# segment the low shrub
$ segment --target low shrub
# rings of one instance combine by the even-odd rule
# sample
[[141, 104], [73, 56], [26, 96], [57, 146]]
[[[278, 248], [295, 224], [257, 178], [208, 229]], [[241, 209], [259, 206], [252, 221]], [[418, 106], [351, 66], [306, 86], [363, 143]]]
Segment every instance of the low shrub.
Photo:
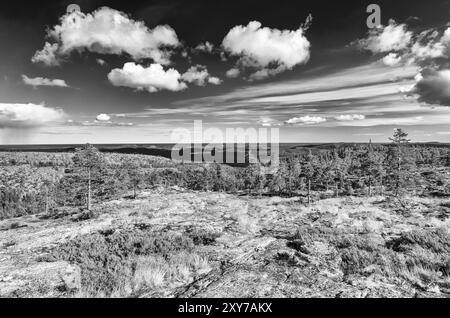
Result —
[[406, 252], [410, 250], [416, 246], [419, 246], [425, 249], [429, 249], [436, 253], [450, 253], [450, 235], [443, 229], [437, 229], [435, 230], [416, 230], [402, 233], [399, 238], [394, 239], [389, 242], [388, 246], [394, 250], [400, 252]]
[[185, 236], [170, 233], [156, 234], [150, 231], [145, 231], [135, 230], [133, 231], [105, 231], [101, 233], [92, 234], [81, 236], [59, 247], [52, 251], [52, 256], [58, 260], [64, 260], [80, 266], [82, 273], [82, 284], [84, 291], [91, 295], [99, 295], [110, 296], [114, 293], [128, 293], [125, 289], [132, 279], [136, 270], [136, 258], [152, 255], [158, 255], [164, 258], [168, 258], [171, 254], [183, 251], [191, 251], [194, 245], [193, 240]]
[[220, 237], [220, 234], [215, 232], [208, 231], [203, 229], [192, 229], [186, 232], [186, 233], [188, 237], [192, 239], [193, 243], [196, 245], [213, 245], [216, 241], [217, 238]]

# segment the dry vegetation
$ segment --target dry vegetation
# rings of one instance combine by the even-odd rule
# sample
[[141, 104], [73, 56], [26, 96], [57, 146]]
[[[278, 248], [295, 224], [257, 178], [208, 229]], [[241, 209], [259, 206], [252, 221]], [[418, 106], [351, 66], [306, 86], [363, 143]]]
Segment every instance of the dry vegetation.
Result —
[[92, 148], [72, 154], [31, 154], [5, 153], [0, 156], [1, 196], [0, 227], [0, 297], [448, 297], [450, 293], [450, 153], [447, 148], [416, 148], [403, 146], [374, 149], [367, 147], [302, 153], [284, 158], [277, 175], [261, 177], [256, 166], [236, 168], [216, 164], [194, 165], [175, 163], [165, 159], [137, 155], [101, 154]]
[[442, 297], [450, 294], [450, 264], [449, 201], [444, 199], [424, 199], [409, 197], [400, 202], [382, 197], [326, 199], [316, 202], [309, 207], [299, 203], [300, 198], [256, 198], [169, 188], [142, 192], [137, 198], [106, 202], [97, 208], [95, 218], [74, 221], [73, 216], [54, 219], [27, 217], [1, 221], [0, 241], [5, 242], [0, 251], [0, 296], [101, 297], [228, 297]]

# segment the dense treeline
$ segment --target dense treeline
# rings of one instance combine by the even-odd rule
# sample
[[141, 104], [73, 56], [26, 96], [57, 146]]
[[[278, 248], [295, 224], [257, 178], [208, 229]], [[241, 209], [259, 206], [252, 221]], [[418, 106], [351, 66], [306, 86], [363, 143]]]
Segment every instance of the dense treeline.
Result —
[[281, 158], [278, 172], [270, 175], [264, 174], [261, 165], [253, 164], [240, 168], [213, 163], [197, 164], [177, 163], [166, 159], [140, 155], [103, 154], [89, 144], [78, 150], [73, 154], [9, 153], [0, 155], [0, 218], [5, 218], [44, 212], [50, 214], [67, 207], [80, 207], [91, 210], [94, 203], [125, 196], [136, 197], [138, 190], [158, 186], [166, 187], [175, 186], [198, 191], [215, 191], [238, 192], [254, 195], [294, 195], [304, 197], [305, 203], [317, 197], [324, 197], [350, 195], [372, 195], [376, 194], [398, 196], [407, 193], [419, 195], [450, 195], [450, 148], [410, 145], [406, 133], [398, 129], [394, 135], [391, 145], [356, 145], [331, 149], [290, 154]]
[[398, 129], [393, 136], [391, 145], [379, 145], [365, 144], [297, 154], [290, 154], [281, 159], [277, 173], [270, 175], [261, 174], [259, 165], [251, 165], [242, 169], [231, 168], [226, 166], [214, 164], [194, 169], [182, 169], [182, 184], [188, 188], [198, 190], [223, 191], [246, 191], [254, 194], [301, 195], [310, 196], [312, 192], [319, 192], [324, 196], [388, 194], [398, 196], [408, 192], [419, 195], [445, 195], [450, 193], [450, 148], [415, 145], [409, 144], [406, 133]]

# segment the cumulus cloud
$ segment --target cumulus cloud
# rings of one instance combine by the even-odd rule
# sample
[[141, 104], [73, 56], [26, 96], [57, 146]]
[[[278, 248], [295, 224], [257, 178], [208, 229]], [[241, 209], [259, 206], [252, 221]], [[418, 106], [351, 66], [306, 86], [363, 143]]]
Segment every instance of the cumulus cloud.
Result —
[[113, 69], [108, 75], [109, 81], [115, 86], [127, 87], [136, 89], [137, 90], [146, 90], [152, 93], [163, 90], [176, 91], [180, 91], [188, 88], [187, 83], [203, 86], [207, 84], [218, 85], [222, 83], [222, 79], [210, 75], [206, 67], [202, 65], [197, 65], [190, 67], [183, 75], [173, 68], [166, 70], [159, 64], [151, 64], [148, 68], [133, 62], [129, 62], [124, 65], [122, 69]]
[[257, 21], [252, 21], [246, 26], [236, 26], [230, 30], [223, 40], [222, 46], [229, 54], [240, 58], [238, 63], [241, 68], [251, 68], [256, 69], [256, 73], [252, 75], [252, 79], [261, 79], [291, 69], [296, 66], [302, 64], [307, 63], [310, 57], [310, 43], [304, 35], [304, 28], [301, 27], [296, 30], [281, 30], [262, 27], [261, 23]]
[[413, 85], [399, 87], [398, 91], [403, 94], [408, 95], [410, 95], [413, 90], [414, 90], [415, 86], [415, 84]]
[[25, 84], [28, 85], [35, 87], [43, 86], [54, 87], [61, 87], [65, 88], [69, 87], [65, 81], [60, 79], [49, 79], [41, 77], [31, 78], [27, 77], [26, 75], [22, 75], [22, 79]]
[[272, 118], [268, 117], [261, 117], [257, 123], [264, 127], [281, 126], [284, 124]]
[[219, 85], [223, 82], [220, 78], [216, 77], [209, 77], [208, 79], [208, 83], [214, 85]]
[[439, 70], [439, 71], [427, 69], [422, 72], [421, 76], [417, 78], [417, 84], [407, 93], [417, 95], [419, 101], [429, 104], [448, 106], [450, 106], [450, 70]]
[[205, 66], [199, 65], [195, 65], [197, 66], [193, 66], [186, 71], [182, 76], [182, 80], [187, 82], [190, 83], [194, 83], [199, 86], [204, 86], [206, 83], [207, 79], [209, 76], [209, 74]]
[[411, 51], [412, 55], [415, 60], [421, 61], [429, 59], [434, 59], [438, 58], [443, 57], [445, 56], [446, 48], [444, 44], [439, 42], [430, 42], [424, 45], [423, 45], [418, 42], [417, 42], [412, 46]]
[[409, 62], [412, 62], [422, 67], [428, 67], [432, 65], [439, 65], [440, 63], [439, 59], [448, 58], [450, 51], [450, 31], [448, 30], [442, 33], [437, 30], [430, 29], [422, 32], [417, 36], [414, 42], [411, 46], [410, 50], [405, 53], [405, 57], [409, 59]]
[[405, 96], [409, 96], [414, 95], [413, 91], [414, 91], [416, 84], [423, 79], [423, 77], [421, 73], [419, 73], [413, 78], [415, 79], [415, 83], [411, 85], [405, 86], [403, 86], [398, 89], [400, 93], [404, 94]]
[[189, 68], [181, 77], [182, 80], [188, 83], [193, 83], [199, 86], [203, 86], [207, 84], [208, 83], [212, 84], [217, 85], [221, 84], [222, 81], [219, 78], [215, 77], [211, 77], [206, 67], [202, 65], [197, 65]]
[[106, 66], [107, 64], [108, 63], [104, 60], [99, 58], [97, 59], [96, 60], [97, 64], [99, 64], [101, 66]]
[[367, 38], [360, 40], [356, 42], [357, 46], [363, 49], [368, 50], [374, 53], [384, 53], [396, 51], [402, 51], [408, 47], [413, 37], [413, 33], [407, 30], [407, 26], [404, 24], [397, 24], [394, 20], [390, 20], [388, 26], [381, 26], [377, 28], [371, 29]]
[[161, 90], [178, 91], [185, 89], [187, 85], [181, 81], [181, 76], [179, 72], [172, 68], [167, 70], [164, 70], [163, 66], [159, 64], [152, 64], [147, 67], [131, 62], [125, 63], [122, 69], [113, 69], [108, 75], [108, 79], [114, 86], [127, 87], [139, 90], [146, 90], [151, 93], [156, 92]]
[[401, 61], [402, 58], [396, 53], [390, 53], [382, 59], [382, 61], [385, 65], [393, 67], [399, 65]]
[[31, 61], [36, 62], [41, 62], [47, 65], [58, 65], [60, 59], [75, 51], [88, 51], [96, 53], [120, 55], [126, 53], [137, 61], [144, 59], [151, 59], [157, 63], [169, 65], [171, 52], [168, 48], [178, 47], [180, 43], [174, 30], [169, 25], [158, 26], [151, 30], [142, 22], [133, 20], [124, 13], [107, 7], [103, 7], [87, 14], [77, 11], [68, 12], [60, 18], [60, 23], [49, 30], [47, 36], [56, 43], [47, 42], [41, 51], [37, 51]]
[[300, 117], [295, 117], [290, 119], [285, 122], [287, 124], [315, 124], [322, 123], [327, 121], [326, 118], [320, 117], [311, 116], [307, 115], [308, 116]]
[[441, 105], [450, 106], [450, 70], [448, 70], [448, 59], [450, 55], [450, 28], [446, 28], [443, 32], [441, 28], [435, 28], [426, 30], [419, 33], [414, 33], [407, 30], [406, 24], [398, 24], [391, 20], [388, 26], [382, 26], [370, 31], [368, 37], [356, 42], [360, 48], [371, 51], [375, 54], [390, 53], [380, 60], [386, 65], [391, 66], [397, 66], [402, 63], [417, 67], [421, 72], [415, 78], [415, 83], [410, 85], [399, 88], [399, 92], [407, 96], [412, 96], [417, 98], [419, 102], [432, 105]]
[[59, 45], [56, 43], [50, 44], [52, 43], [46, 42], [43, 49], [35, 53], [31, 60], [34, 63], [41, 63], [47, 66], [57, 66], [61, 64], [57, 55], [58, 53]]
[[412, 46], [411, 51], [412, 58], [416, 64], [421, 67], [421, 71], [415, 78], [416, 83], [410, 87], [402, 88], [402, 93], [409, 96], [415, 96], [421, 102], [432, 105], [450, 106], [450, 71], [448, 68], [448, 60], [450, 53], [450, 27], [442, 33], [435, 30], [431, 30], [425, 33], [420, 35], [416, 43]]
[[450, 46], [450, 28], [448, 28], [444, 33], [441, 39], [441, 42], [448, 46]]
[[41, 126], [53, 122], [61, 120], [64, 116], [64, 111], [57, 109], [44, 106], [46, 105], [30, 104], [16, 104], [0, 103], [0, 128], [25, 128]]
[[110, 121], [111, 119], [111, 117], [109, 115], [105, 114], [101, 114], [97, 116], [96, 119], [98, 121], [103, 122]]
[[356, 114], [345, 114], [347, 115], [342, 115], [335, 117], [336, 120], [341, 121], [348, 121], [361, 120], [365, 119], [365, 117], [364, 115]]
[[237, 78], [240, 74], [240, 70], [236, 68], [233, 68], [231, 69], [226, 72], [226, 76], [229, 78]]
[[202, 52], [212, 53], [214, 49], [214, 45], [211, 43], [207, 41], [205, 42], [200, 44], [196, 46], [194, 50]]
[[429, 29], [417, 34], [407, 30], [406, 24], [398, 24], [391, 19], [388, 26], [381, 26], [370, 31], [367, 38], [353, 42], [361, 49], [370, 51], [375, 54], [390, 53], [381, 60], [385, 65], [392, 66], [396, 66], [403, 62], [410, 64], [415, 64], [422, 67], [428, 66], [440, 58], [447, 58], [450, 51], [450, 28], [443, 32], [433, 29]]

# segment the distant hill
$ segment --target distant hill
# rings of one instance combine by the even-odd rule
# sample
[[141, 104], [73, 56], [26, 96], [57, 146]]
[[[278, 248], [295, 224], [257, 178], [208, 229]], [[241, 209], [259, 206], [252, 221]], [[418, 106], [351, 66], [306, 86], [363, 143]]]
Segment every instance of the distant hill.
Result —
[[[102, 152], [111, 153], [134, 154], [141, 154], [167, 158], [171, 158], [171, 151], [174, 145], [175, 144], [98, 144], [94, 145]], [[303, 153], [311, 151], [314, 152], [319, 152], [332, 149], [349, 148], [364, 144], [365, 143], [282, 143], [279, 145], [280, 149], [280, 155], [283, 156], [290, 154]], [[83, 145], [66, 145], [0, 145], [0, 152], [45, 152], [49, 153], [64, 152], [73, 152], [77, 148]], [[420, 147], [439, 147], [445, 148], [450, 147], [449, 143], [428, 142], [426, 143], [412, 143], [412, 145]], [[389, 145], [389, 143], [385, 143], [382, 145]]]

